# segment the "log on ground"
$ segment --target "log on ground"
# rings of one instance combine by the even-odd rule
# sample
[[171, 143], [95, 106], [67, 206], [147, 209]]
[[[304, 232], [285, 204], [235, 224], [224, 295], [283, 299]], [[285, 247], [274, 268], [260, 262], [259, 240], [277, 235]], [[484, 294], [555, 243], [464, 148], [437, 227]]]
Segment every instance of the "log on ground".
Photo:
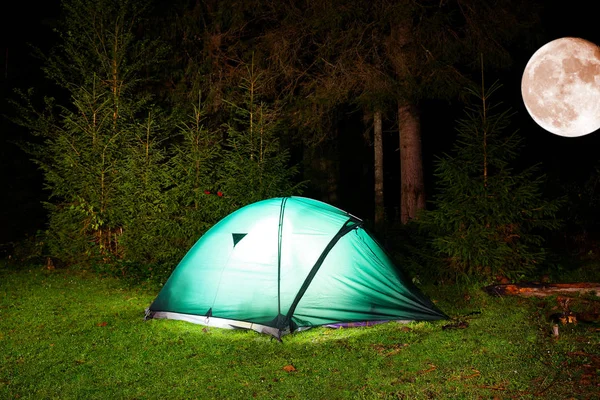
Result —
[[543, 297], [564, 294], [575, 294], [600, 296], [600, 283], [581, 282], [579, 283], [514, 283], [490, 285], [484, 288], [487, 293], [494, 296], [507, 296], [505, 295], [528, 297]]

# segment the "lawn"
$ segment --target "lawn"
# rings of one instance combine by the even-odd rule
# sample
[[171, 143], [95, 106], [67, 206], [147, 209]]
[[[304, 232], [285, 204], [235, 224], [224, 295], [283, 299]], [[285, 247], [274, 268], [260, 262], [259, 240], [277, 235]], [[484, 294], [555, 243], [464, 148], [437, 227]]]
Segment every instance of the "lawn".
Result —
[[[163, 399], [237, 399], [260, 398], [295, 399], [415, 399], [598, 398], [600, 391], [600, 330], [598, 325], [584, 323], [561, 325], [558, 339], [552, 337], [552, 325], [547, 316], [561, 310], [556, 298], [532, 299], [490, 297], [477, 286], [425, 287], [424, 291], [447, 313], [457, 319], [432, 323], [417, 322], [405, 325], [394, 322], [367, 328], [334, 329], [318, 328], [284, 337], [282, 343], [255, 332], [213, 329], [174, 320], [143, 320], [144, 312], [159, 290], [132, 286], [118, 280], [80, 271], [56, 270], [49, 271], [40, 266], [18, 271], [0, 264], [0, 398]], [[597, 301], [572, 300], [573, 307], [594, 307]]]

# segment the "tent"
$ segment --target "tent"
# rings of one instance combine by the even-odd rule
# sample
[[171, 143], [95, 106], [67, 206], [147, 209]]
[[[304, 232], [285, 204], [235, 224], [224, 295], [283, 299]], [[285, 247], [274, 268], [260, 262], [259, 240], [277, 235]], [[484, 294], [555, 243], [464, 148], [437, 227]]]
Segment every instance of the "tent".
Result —
[[146, 311], [146, 318], [178, 319], [209, 326], [250, 329], [280, 338], [283, 334], [315, 326], [344, 323], [398, 320], [435, 320], [447, 318], [431, 301], [422, 294], [392, 262], [382, 248], [362, 226], [362, 221], [354, 216], [326, 203], [303, 197], [283, 197], [259, 201], [237, 210], [216, 224], [201, 237], [180, 262], [154, 301]]

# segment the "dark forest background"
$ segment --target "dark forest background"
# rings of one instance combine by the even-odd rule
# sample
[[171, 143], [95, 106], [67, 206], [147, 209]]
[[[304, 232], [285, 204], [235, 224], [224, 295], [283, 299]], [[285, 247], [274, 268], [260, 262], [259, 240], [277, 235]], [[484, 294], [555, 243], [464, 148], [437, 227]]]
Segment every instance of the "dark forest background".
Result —
[[[529, 117], [521, 101], [520, 78], [529, 57], [544, 43], [563, 36], [575, 36], [599, 43], [593, 15], [575, 3], [515, 1], [318, 1], [152, 1], [71, 0], [42, 2], [34, 7], [18, 2], [2, 24], [2, 113], [0, 150], [2, 199], [0, 206], [0, 242], [11, 257], [35, 257], [69, 265], [84, 264], [123, 275], [164, 278], [193, 242], [216, 221], [243, 205], [272, 196], [298, 194], [331, 203], [359, 217], [394, 254], [416, 269], [428, 266], [439, 279], [441, 270], [490, 277], [499, 274], [518, 276], [554, 266], [550, 254], [594, 255], [598, 230], [598, 134], [575, 139], [558, 137], [542, 130]], [[544, 203], [548, 214], [523, 216], [504, 212], [516, 199], [457, 205], [443, 193], [475, 193], [488, 184], [476, 172], [450, 177], [452, 167], [439, 162], [447, 158], [467, 164], [482, 154], [460, 154], [460, 122], [468, 107], [478, 107], [494, 81], [500, 85], [484, 108], [497, 103], [507, 136], [518, 130], [520, 144], [500, 140], [498, 147], [510, 146], [516, 157], [498, 162], [499, 189], [525, 193], [518, 203], [531, 210]], [[407, 189], [416, 175], [404, 176], [413, 167], [401, 164], [399, 148], [409, 135], [411, 118], [418, 121], [422, 160], [412, 161], [422, 172], [422, 187]], [[468, 211], [458, 217], [439, 212], [448, 207], [487, 210], [475, 219], [490, 218], [482, 227], [466, 228]], [[90, 115], [104, 117], [103, 147], [85, 140]], [[89, 150], [86, 168], [78, 172], [66, 156], [75, 141]], [[108, 165], [114, 180], [112, 198], [96, 189]], [[488, 249], [489, 258], [460, 257], [474, 249]], [[467, 118], [467, 126], [480, 133], [488, 122]], [[437, 244], [460, 231], [450, 249]], [[112, 164], [94, 164], [111, 150]], [[121, 33], [118, 50], [108, 48], [115, 40], [115, 29]], [[478, 140], [476, 132], [462, 140]], [[434, 261], [422, 253], [437, 254]]]

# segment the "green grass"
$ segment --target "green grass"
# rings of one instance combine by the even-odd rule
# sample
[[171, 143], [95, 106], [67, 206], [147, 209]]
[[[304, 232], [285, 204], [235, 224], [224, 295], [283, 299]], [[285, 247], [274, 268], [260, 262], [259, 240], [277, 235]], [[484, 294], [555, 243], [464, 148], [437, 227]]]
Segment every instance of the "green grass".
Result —
[[38, 267], [22, 271], [10, 270], [0, 265], [0, 398], [123, 399], [250, 399], [387, 399], [596, 398], [600, 390], [600, 359], [594, 357], [600, 353], [597, 327], [583, 324], [562, 326], [559, 339], [553, 339], [547, 316], [557, 305], [555, 298], [548, 301], [490, 297], [476, 287], [467, 288], [451, 287], [426, 290], [442, 309], [454, 317], [474, 311], [481, 313], [460, 318], [469, 325], [465, 328], [443, 329], [450, 321], [404, 324], [390, 323], [368, 328], [334, 329], [318, 328], [284, 337], [283, 344], [255, 332], [212, 329], [180, 321], [162, 320], [143, 321], [143, 312], [157, 294], [156, 290], [127, 287], [123, 282], [85, 273], [60, 270], [48, 271]]

